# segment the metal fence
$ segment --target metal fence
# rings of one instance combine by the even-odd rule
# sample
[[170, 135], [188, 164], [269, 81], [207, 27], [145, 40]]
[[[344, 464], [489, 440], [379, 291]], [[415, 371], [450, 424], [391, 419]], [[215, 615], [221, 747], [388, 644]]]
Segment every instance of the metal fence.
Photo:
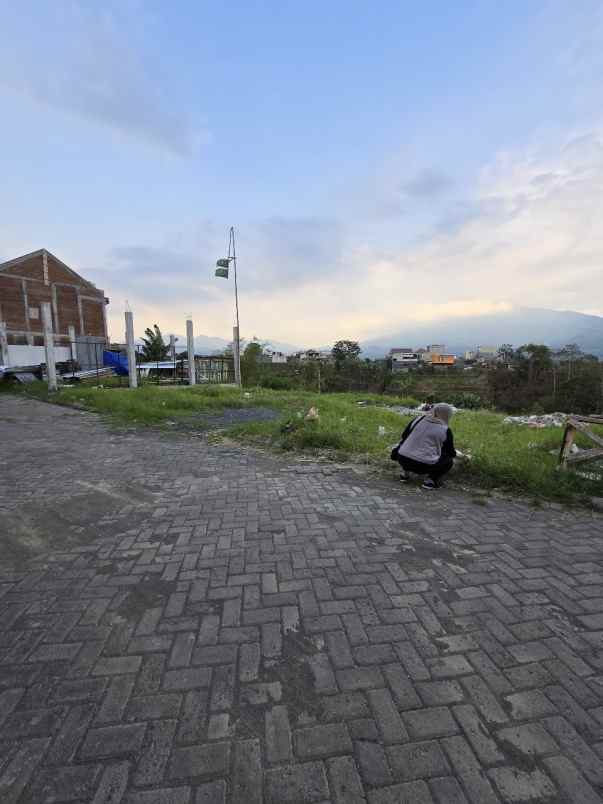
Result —
[[[124, 387], [128, 387], [127, 364], [124, 353], [108, 349], [106, 343], [96, 339], [76, 337], [73, 341], [68, 341], [55, 344], [70, 347], [71, 359], [57, 363], [57, 372], [64, 383], [77, 382]], [[146, 361], [137, 353], [137, 376], [139, 385], [149, 384], [156, 385], [177, 385], [189, 383], [188, 360], [184, 357], [176, 357], [168, 360]], [[195, 356], [195, 376], [197, 384], [225, 384], [234, 382], [234, 358], [228, 356]], [[104, 352], [112, 352], [117, 357], [112, 361], [106, 360]]]

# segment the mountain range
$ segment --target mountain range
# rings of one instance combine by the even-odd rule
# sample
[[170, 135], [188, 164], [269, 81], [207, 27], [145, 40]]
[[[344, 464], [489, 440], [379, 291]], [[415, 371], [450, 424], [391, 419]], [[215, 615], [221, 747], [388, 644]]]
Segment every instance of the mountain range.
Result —
[[[393, 333], [360, 342], [363, 357], [375, 358], [384, 357], [392, 347], [407, 347], [412, 349], [431, 344], [443, 344], [448, 352], [462, 356], [466, 350], [475, 350], [477, 346], [498, 346], [504, 343], [509, 343], [516, 347], [532, 342], [545, 344], [552, 348], [559, 348], [570, 343], [575, 343], [586, 353], [591, 353], [603, 358], [603, 317], [570, 311], [559, 311], [537, 308], [515, 308], [510, 311], [480, 316], [445, 318], [429, 322], [410, 322], [400, 325]], [[229, 345], [229, 341], [219, 337], [199, 335], [194, 338], [196, 354], [220, 354]], [[317, 345], [310, 343], [298, 346], [276, 340], [258, 338], [273, 350], [291, 354]], [[178, 335], [177, 350], [182, 352], [186, 347], [186, 336]], [[327, 350], [331, 348], [331, 344], [321, 348]]]
[[517, 347], [531, 342], [545, 344], [552, 348], [559, 348], [570, 343], [576, 343], [584, 352], [603, 357], [603, 317], [568, 311], [558, 311], [536, 308], [516, 308], [509, 311], [485, 316], [457, 317], [422, 323], [409, 322], [390, 334], [366, 341], [361, 343], [363, 357], [382, 357], [393, 347], [417, 348], [429, 344], [444, 344], [448, 352], [461, 355], [467, 350], [474, 350], [478, 346], [498, 346], [507, 342]]

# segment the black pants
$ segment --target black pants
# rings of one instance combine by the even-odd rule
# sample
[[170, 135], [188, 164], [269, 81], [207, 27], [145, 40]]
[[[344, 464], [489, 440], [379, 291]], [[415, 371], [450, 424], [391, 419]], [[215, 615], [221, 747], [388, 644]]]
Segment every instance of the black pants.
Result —
[[403, 469], [407, 471], [422, 475], [426, 475], [436, 482], [447, 473], [448, 473], [453, 466], [453, 458], [441, 457], [436, 464], [429, 464], [417, 461], [404, 456], [399, 456], [398, 461]]

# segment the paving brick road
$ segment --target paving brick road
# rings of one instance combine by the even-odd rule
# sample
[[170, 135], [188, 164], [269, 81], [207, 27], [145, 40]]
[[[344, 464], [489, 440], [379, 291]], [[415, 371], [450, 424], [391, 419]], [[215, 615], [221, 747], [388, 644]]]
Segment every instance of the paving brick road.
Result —
[[191, 804], [317, 802], [387, 804], [603, 801], [603, 520], [585, 514], [574, 515], [501, 501], [479, 506], [474, 498], [449, 491], [431, 494], [319, 465], [287, 462], [270, 456], [187, 436], [116, 430], [87, 414], [3, 395], [0, 408], [0, 802], [93, 802], [97, 804]]

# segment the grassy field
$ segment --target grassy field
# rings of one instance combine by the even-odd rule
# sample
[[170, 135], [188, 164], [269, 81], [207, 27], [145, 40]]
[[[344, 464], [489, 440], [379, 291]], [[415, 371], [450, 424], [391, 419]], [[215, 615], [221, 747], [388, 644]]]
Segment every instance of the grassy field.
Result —
[[[215, 415], [227, 408], [272, 408], [280, 414], [272, 421], [252, 421], [229, 427], [224, 434], [241, 441], [270, 446], [275, 449], [309, 453], [318, 452], [325, 457], [340, 461], [362, 461], [391, 470], [395, 468], [388, 455], [409, 418], [386, 409], [390, 405], [415, 405], [414, 399], [351, 394], [319, 394], [304, 392], [285, 392], [260, 389], [244, 391], [225, 386], [166, 388], [148, 385], [134, 391], [128, 389], [66, 388], [53, 397], [53, 401], [110, 415], [113, 420], [126, 424], [153, 425], [186, 424], [193, 416], [196, 429], [203, 426], [203, 414]], [[470, 460], [460, 460], [455, 477], [464, 484], [485, 489], [500, 488], [551, 500], [580, 502], [594, 496], [603, 496], [603, 483], [578, 476], [572, 472], [557, 472], [557, 456], [549, 453], [559, 448], [563, 431], [558, 428], [537, 430], [503, 423], [504, 415], [484, 411], [458, 413], [452, 423], [457, 448], [470, 455]], [[26, 392], [47, 399], [45, 387], [41, 383], [28, 386]], [[304, 416], [312, 405], [319, 410], [319, 421], [306, 421]], [[579, 438], [577, 444], [589, 444]]]

